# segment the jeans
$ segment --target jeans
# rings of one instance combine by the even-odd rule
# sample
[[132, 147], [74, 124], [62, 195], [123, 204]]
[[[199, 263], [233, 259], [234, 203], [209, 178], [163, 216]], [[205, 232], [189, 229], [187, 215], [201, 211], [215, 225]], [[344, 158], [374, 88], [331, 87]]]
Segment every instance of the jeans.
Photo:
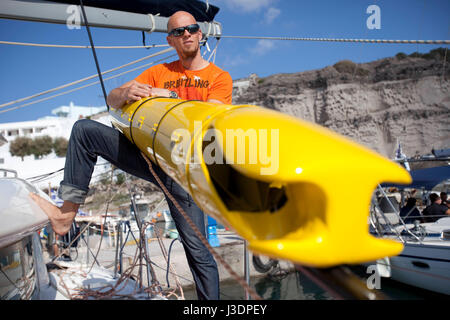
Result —
[[[117, 130], [92, 120], [82, 119], [74, 124], [69, 141], [64, 172], [64, 179], [61, 183], [58, 192], [60, 198], [74, 203], [83, 204], [87, 195], [92, 174], [98, 156], [102, 157], [125, 172], [148, 181], [159, 186], [156, 180], [151, 173], [145, 160], [142, 156], [139, 149]], [[196, 235], [185, 219], [170, 200], [166, 197], [172, 217], [178, 231], [181, 242], [185, 250], [186, 257], [196, 285], [198, 300], [212, 299], [219, 300], [219, 278], [217, 265], [212, 255]], [[201, 233], [205, 236], [204, 214], [192, 199], [190, 195], [158, 167], [152, 164], [155, 171], [166, 187], [193, 221]]]

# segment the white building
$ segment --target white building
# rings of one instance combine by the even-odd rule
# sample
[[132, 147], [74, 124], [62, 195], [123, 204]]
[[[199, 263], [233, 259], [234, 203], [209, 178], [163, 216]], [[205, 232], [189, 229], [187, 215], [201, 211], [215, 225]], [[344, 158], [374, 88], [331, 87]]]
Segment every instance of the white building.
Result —
[[89, 107], [75, 106], [73, 102], [70, 102], [69, 106], [61, 106], [57, 108], [52, 110], [51, 113], [58, 117], [63, 118], [69, 118], [73, 119], [80, 118], [84, 118], [89, 117], [96, 114], [107, 111], [107, 107], [106, 106], [100, 107]]
[[[8, 123], [0, 123], [0, 168], [12, 170], [18, 172], [18, 177], [32, 182], [38, 179], [33, 177], [43, 176], [63, 168], [65, 163], [65, 157], [58, 157], [54, 152], [40, 159], [35, 159], [33, 155], [25, 156], [23, 162], [20, 157], [14, 157], [10, 154], [9, 147], [11, 141], [18, 137], [25, 136], [32, 138], [47, 135], [52, 138], [61, 137], [69, 139], [73, 124], [79, 119], [98, 114], [95, 120], [111, 126], [108, 113], [101, 114], [101, 112], [106, 111], [107, 107], [91, 107], [75, 106], [72, 101], [69, 106], [61, 106], [51, 111], [56, 116], [49, 116], [32, 121], [28, 121]], [[60, 182], [63, 178], [63, 170], [33, 184], [41, 188], [58, 187]], [[101, 159], [97, 163], [102, 163], [106, 161]]]
[[232, 96], [234, 97], [238, 96], [242, 94], [251, 86], [255, 85], [257, 81], [258, 77], [256, 74], [252, 73], [249, 77], [235, 80], [233, 82], [233, 87]]

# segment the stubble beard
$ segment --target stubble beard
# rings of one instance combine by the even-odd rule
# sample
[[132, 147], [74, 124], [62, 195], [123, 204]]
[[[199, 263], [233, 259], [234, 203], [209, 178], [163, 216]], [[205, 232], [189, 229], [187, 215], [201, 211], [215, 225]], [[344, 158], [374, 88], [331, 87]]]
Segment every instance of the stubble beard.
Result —
[[181, 52], [181, 55], [184, 59], [195, 58], [198, 53], [199, 49], [199, 44], [197, 43], [194, 47], [190, 49], [186, 49]]

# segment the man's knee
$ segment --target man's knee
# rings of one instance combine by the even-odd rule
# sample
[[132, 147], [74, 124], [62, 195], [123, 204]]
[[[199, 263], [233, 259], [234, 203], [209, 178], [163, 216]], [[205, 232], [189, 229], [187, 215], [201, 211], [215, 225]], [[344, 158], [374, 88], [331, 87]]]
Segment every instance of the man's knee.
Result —
[[94, 120], [86, 119], [80, 119], [75, 122], [72, 128], [72, 136], [79, 138], [84, 136], [95, 129], [95, 122]]

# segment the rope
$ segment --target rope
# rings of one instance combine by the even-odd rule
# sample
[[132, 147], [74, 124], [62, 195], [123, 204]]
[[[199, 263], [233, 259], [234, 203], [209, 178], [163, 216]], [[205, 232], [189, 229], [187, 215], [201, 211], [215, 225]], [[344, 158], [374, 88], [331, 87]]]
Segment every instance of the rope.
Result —
[[[137, 272], [137, 278], [135, 281], [135, 286], [134, 291], [130, 294], [118, 294], [117, 291], [120, 291], [119, 285], [125, 281], [124, 286], [131, 278], [136, 267], [140, 267], [143, 265], [138, 263], [139, 257], [138, 252], [141, 250], [137, 244], [133, 259], [130, 263], [129, 267], [123, 271], [114, 286], [106, 285], [96, 290], [83, 288], [79, 289], [75, 289], [79, 293], [70, 297], [73, 299], [87, 299], [90, 297], [97, 299], [111, 299], [115, 297], [124, 298], [135, 299], [134, 295], [137, 293], [137, 286], [140, 282], [140, 274]], [[157, 281], [152, 285], [143, 289], [141, 292], [144, 292], [154, 294], [161, 294], [167, 298], [173, 295], [178, 299], [184, 299], [182, 288], [180, 288], [181, 298], [175, 293], [176, 289], [162, 292], [158, 287], [161, 287]], [[149, 261], [149, 258], [146, 254], [147, 262], [160, 268], [163, 269], [151, 261]], [[107, 288], [111, 289], [104, 291]]]
[[[103, 223], [102, 223], [104, 227], [106, 224], [106, 218], [107, 220], [109, 206], [113, 199], [120, 189], [113, 195], [111, 197], [112, 189], [112, 185], [114, 174], [114, 170], [113, 165], [111, 169], [110, 184], [108, 185], [108, 189], [109, 201], [106, 202], [106, 206], [104, 218]], [[103, 238], [103, 230], [102, 230], [100, 239], [96, 255], [95, 254], [95, 259], [97, 258], [101, 249], [101, 246]], [[88, 272], [92, 272], [91, 271], [94, 265], [94, 262], [93, 262]]]
[[[125, 286], [131, 278], [136, 267], [141, 267], [144, 265], [139, 263], [140, 251], [142, 250], [140, 241], [136, 241], [137, 244], [133, 259], [127, 269], [121, 271], [121, 275], [114, 285], [108, 284], [96, 289], [84, 288], [76, 288], [71, 290], [64, 281], [64, 277], [76, 273], [87, 278], [88, 274], [81, 270], [62, 270], [59, 283], [66, 292], [66, 297], [70, 299], [86, 299], [90, 298], [99, 299], [126, 298], [131, 299], [135, 299], [134, 295], [137, 293], [137, 286], [141, 281], [140, 273], [137, 273], [137, 280], [135, 280], [135, 287], [132, 293], [128, 294], [118, 294], [122, 290], [121, 285]], [[153, 277], [153, 283], [150, 287], [145, 287], [139, 292], [143, 292], [156, 295], [160, 294], [166, 297], [174, 296], [178, 299], [184, 299], [183, 289], [176, 273], [174, 271], [169, 261], [170, 273], [175, 275], [175, 279], [177, 283], [177, 288], [170, 290], [162, 290], [154, 272], [152, 272]], [[69, 249], [76, 240], [89, 228], [93, 221], [90, 221], [71, 242], [68, 246]], [[99, 253], [101, 246], [102, 237], [101, 237], [97, 252], [94, 256], [94, 262], [87, 273], [91, 272], [95, 261], [98, 265], [97, 257]], [[109, 200], [106, 201], [106, 212], [108, 211], [108, 207], [117, 192], [112, 197], [111, 192], [111, 184], [108, 191], [109, 193]], [[154, 264], [150, 259], [146, 250], [144, 250], [145, 260], [153, 271], [152, 265]], [[162, 251], [168, 261], [167, 252], [162, 242]], [[53, 261], [66, 252], [67, 250], [61, 250], [60, 254], [53, 258]], [[141, 239], [144, 239], [143, 233], [145, 232], [146, 226], [141, 229]], [[177, 289], [180, 290], [181, 296], [175, 293]], [[111, 180], [113, 176], [114, 169], [111, 172]], [[159, 238], [159, 233], [156, 234]], [[105, 220], [107, 215], [105, 213]], [[132, 236], [134, 237], [133, 233], [131, 232]]]
[[[64, 167], [55, 171], [48, 173], [35, 176], [28, 178], [24, 179], [32, 183], [34, 183], [43, 181], [47, 179], [51, 178], [51, 176], [64, 170]], [[94, 165], [96, 166], [101, 166], [107, 164], [107, 162], [103, 163], [98, 163]], [[92, 178], [96, 177], [95, 178], [104, 174], [103, 172], [92, 177]]]
[[[59, 86], [36, 94], [6, 103], [0, 105], [0, 109], [5, 107], [16, 103], [25, 101], [42, 95], [56, 91], [82, 82], [98, 77], [98, 73], [93, 75], [89, 76], [76, 81]], [[161, 55], [173, 50], [173, 48], [169, 48], [139, 59], [135, 60], [131, 62], [112, 69], [110, 69], [101, 73], [102, 75], [116, 71], [123, 68], [142, 61], [148, 59], [152, 58], [156, 56]]]
[[48, 179], [46, 178], [50, 178], [51, 175], [58, 173], [64, 170], [64, 168], [61, 168], [61, 169], [54, 171], [50, 173], [43, 174], [36, 176], [25, 179], [29, 181], [32, 183], [34, 183], [42, 181]]
[[177, 238], [173, 239], [170, 244], [167, 256], [167, 262], [166, 279], [166, 283], [167, 283], [169, 288], [170, 288], [169, 277], [169, 273], [170, 259], [172, 247], [175, 241], [179, 240], [178, 236]]
[[214, 257], [217, 260], [221, 263], [233, 278], [252, 296], [257, 300], [263, 300], [237, 273], [235, 273], [232, 269], [220, 255], [213, 249], [209, 243], [201, 233], [191, 219], [178, 203], [174, 197], [170, 193], [162, 182], [159, 177], [154, 170], [150, 161], [145, 154], [141, 152], [143, 157], [147, 163], [150, 171], [157, 181], [159, 185], [165, 194], [172, 202], [180, 213], [181, 213], [202, 243], [205, 245]]
[[[450, 40], [402, 40], [380, 39], [357, 39], [335, 38], [318, 38], [296, 37], [275, 37], [253, 36], [216, 35], [215, 30], [212, 35], [209, 28], [208, 31], [208, 37], [213, 36], [213, 37], [224, 38], [249, 39], [283, 40], [296, 41], [313, 41], [336, 42], [361, 42], [368, 43], [411, 44], [450, 44]], [[92, 47], [88, 45], [74, 45], [52, 44], [47, 44], [33, 43], [9, 41], [0, 40], [0, 44], [9, 45], [31, 46], [36, 47], [62, 48], [83, 49], [91, 49]], [[169, 44], [151, 44], [153, 45], [133, 46], [95, 46], [95, 49], [135, 49], [150, 48], [169, 47]], [[152, 28], [151, 30], [147, 32], [152, 32]]]
[[[91, 49], [92, 47], [88, 45], [66, 45], [50, 44], [28, 43], [22, 42], [6, 41], [0, 40], [0, 44], [9, 45], [29, 46], [36, 47], [59, 48], [83, 49]], [[150, 48], [167, 47], [170, 45], [166, 44], [161, 44], [159, 45], [155, 44], [150, 45], [136, 46], [95, 46], [95, 49], [140, 49], [144, 48], [148, 49]]]
[[404, 44], [450, 44], [450, 40], [402, 40], [380, 39], [356, 39], [334, 38], [318, 38], [296, 37], [276, 37], [254, 36], [236, 36], [230, 35], [228, 36], [224, 35], [220, 35], [221, 38], [249, 39], [254, 39], [277, 40], [302, 41], [312, 41], [335, 42], [352, 42], [371, 43]]
[[[160, 284], [156, 277], [156, 274], [151, 263], [150, 257], [149, 255], [146, 241], [148, 241], [145, 235], [145, 234], [147, 227], [150, 223], [145, 223], [140, 231], [140, 246], [144, 246], [140, 250], [144, 249], [144, 256], [146, 263], [147, 273], [149, 272], [150, 271], [152, 279], [152, 287], [156, 287], [157, 288], [157, 292], [162, 293], [162, 289]], [[146, 279], [149, 281], [151, 279]], [[147, 274], [147, 278], [148, 278], [148, 274]]]
[[[149, 17], [151, 22], [151, 29], [148, 31], [146, 31], [150, 34], [153, 33], [156, 27], [155, 20], [153, 14], [148, 14]], [[142, 31], [142, 40], [144, 48], [146, 46], [145, 41], [146, 43], [145, 37], [145, 33], [146, 32]], [[148, 47], [145, 49], [149, 49]], [[158, 12], [157, 17], [159, 14]]]
[[[148, 33], [153, 33], [156, 28], [156, 24], [155, 22], [154, 15], [152, 14], [148, 14], [149, 18], [150, 18], [152, 27], [151, 28], [148, 32], [147, 30]], [[157, 14], [155, 15], [158, 16], [161, 14], [159, 13]]]
[[174, 289], [172, 293], [174, 293], [177, 289], [180, 291], [181, 299], [185, 300], [184, 299], [184, 294], [182, 286], [177, 273], [175, 271], [173, 266], [170, 262], [170, 254], [172, 245], [174, 241], [173, 240], [169, 248], [169, 252], [168, 254], [165, 246], [164, 243], [161, 238], [161, 233], [158, 226], [155, 224], [153, 224], [154, 228], [154, 232], [156, 233], [157, 239], [160, 246], [161, 252], [162, 252], [167, 264], [166, 275], [166, 280], [168, 288], [170, 288], [170, 284], [168, 278], [169, 272], [174, 275], [176, 284], [177, 285], [175, 289]]
[[[0, 110], [0, 114], [3, 113], [16, 110], [27, 106], [52, 99], [56, 97], [71, 93], [94, 85], [99, 83], [99, 81], [96, 81], [89, 84], [76, 88], [65, 91], [48, 97], [39, 99], [22, 105], [9, 108], [4, 110]], [[147, 67], [175, 56], [175, 54], [163, 58], [155, 61], [123, 72], [113, 76], [104, 79], [105, 81], [110, 80], [131, 72]]]
[[[130, 299], [134, 299], [134, 295], [136, 294], [136, 286], [131, 294], [123, 295], [125, 294], [119, 294], [115, 292], [122, 290], [118, 288], [120, 284], [124, 283], [124, 287], [127, 284], [131, 277], [133, 271], [137, 264], [138, 259], [137, 258], [137, 254], [138, 250], [135, 251], [134, 261], [130, 264], [131, 266], [124, 271], [121, 276], [116, 282], [113, 287], [109, 284], [102, 287], [97, 290], [88, 289], [84, 288], [76, 289], [79, 293], [71, 298], [73, 299], [87, 299], [91, 297], [98, 299], [110, 299], [113, 297], [119, 297], [123, 298], [126, 297]], [[110, 289], [107, 291], [100, 291], [109, 287]], [[136, 285], [137, 285], [138, 281], [135, 281]]]
[[96, 53], [89, 25], [82, 0], [80, 0], [80, 5], [85, 23], [85, 25], [88, 35], [91, 46], [92, 51], [96, 67], [98, 75], [98, 76], [100, 80], [102, 91], [104, 97], [105, 103], [109, 111], [109, 106], [107, 102], [107, 96], [102, 75]]

